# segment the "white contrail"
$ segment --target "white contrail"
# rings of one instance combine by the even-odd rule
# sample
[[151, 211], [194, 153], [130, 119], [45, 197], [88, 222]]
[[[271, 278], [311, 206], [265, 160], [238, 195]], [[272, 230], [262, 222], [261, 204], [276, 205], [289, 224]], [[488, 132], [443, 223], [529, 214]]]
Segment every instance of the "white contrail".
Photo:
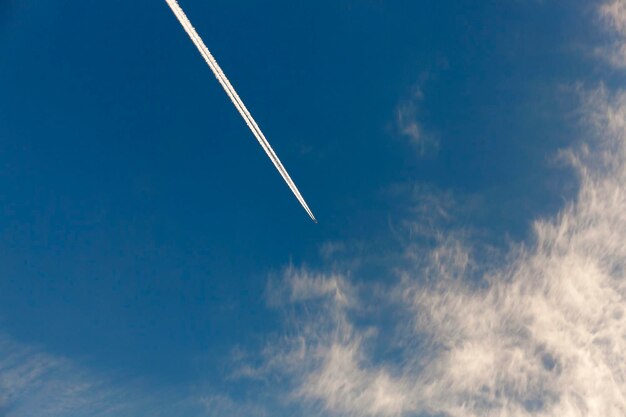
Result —
[[305, 210], [314, 222], [317, 222], [313, 214], [291, 178], [247, 109], [232, 86], [216, 61], [196, 31], [176, 0], [165, 0], [207, 63], [254, 135], [294, 194]]

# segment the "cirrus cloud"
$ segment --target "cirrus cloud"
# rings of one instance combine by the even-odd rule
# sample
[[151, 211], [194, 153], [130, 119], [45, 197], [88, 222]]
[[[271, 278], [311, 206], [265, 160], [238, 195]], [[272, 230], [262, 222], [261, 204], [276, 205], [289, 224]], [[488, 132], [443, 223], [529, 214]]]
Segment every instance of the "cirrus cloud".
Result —
[[[390, 285], [360, 282], [351, 271], [327, 273], [291, 268], [284, 275], [283, 301], [294, 306], [288, 315], [289, 336], [273, 342], [265, 352], [269, 366], [264, 371], [284, 374], [295, 387], [290, 392], [291, 398], [327, 415], [350, 416], [444, 416], [463, 417], [486, 416], [512, 417], [539, 416], [626, 416], [626, 191], [626, 91], [611, 91], [601, 83], [598, 87], [581, 91], [581, 106], [586, 136], [583, 145], [562, 152], [579, 177], [579, 193], [553, 218], [534, 220], [532, 239], [504, 250], [496, 260], [475, 256], [481, 243], [466, 231], [444, 230], [435, 234], [435, 246], [409, 242], [404, 249], [405, 263], [388, 265], [388, 274], [396, 278]], [[623, 1], [613, 1], [599, 9], [621, 36], [625, 33], [626, 9]], [[348, 304], [341, 295], [350, 295]]]
[[[290, 268], [285, 275], [288, 302], [300, 305], [290, 320], [295, 336], [284, 340], [280, 348], [271, 352], [274, 369], [289, 375], [298, 386], [291, 394], [333, 415], [356, 416], [444, 415], [457, 417], [490, 416], [617, 416], [626, 415], [626, 189], [626, 92], [611, 94], [602, 86], [584, 96], [587, 121], [598, 138], [576, 151], [565, 152], [580, 176], [580, 189], [576, 200], [569, 203], [555, 219], [535, 220], [533, 242], [514, 246], [497, 265], [481, 265], [472, 257], [474, 242], [460, 234], [440, 238], [435, 248], [410, 251], [410, 268], [390, 268], [398, 278], [395, 284], [381, 290], [336, 273], [326, 275]], [[390, 310], [391, 314], [370, 319], [375, 310]], [[393, 359], [380, 353], [381, 348], [394, 351]]]

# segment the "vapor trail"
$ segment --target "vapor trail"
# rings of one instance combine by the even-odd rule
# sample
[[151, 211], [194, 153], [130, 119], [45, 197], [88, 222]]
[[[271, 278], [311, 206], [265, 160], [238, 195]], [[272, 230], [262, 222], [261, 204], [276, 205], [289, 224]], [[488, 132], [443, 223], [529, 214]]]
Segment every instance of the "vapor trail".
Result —
[[231, 84], [210, 52], [196, 31], [176, 0], [165, 0], [205, 60], [254, 135], [285, 181], [312, 220], [317, 223], [316, 219], [296, 186], [260, 129]]

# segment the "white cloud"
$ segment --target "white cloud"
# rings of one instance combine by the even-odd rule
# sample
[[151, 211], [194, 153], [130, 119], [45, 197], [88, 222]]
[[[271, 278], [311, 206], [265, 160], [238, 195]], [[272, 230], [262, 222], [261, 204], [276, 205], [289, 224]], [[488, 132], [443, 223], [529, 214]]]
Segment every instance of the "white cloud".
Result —
[[[580, 187], [577, 195], [555, 218], [535, 220], [532, 241], [514, 246], [497, 261], [481, 265], [475, 257], [475, 242], [465, 233], [438, 234], [435, 247], [407, 243], [404, 254], [409, 266], [389, 266], [389, 271], [399, 279], [384, 289], [361, 282], [357, 291], [355, 280], [339, 273], [327, 274], [291, 269], [284, 275], [290, 302], [300, 306], [289, 314], [290, 335], [269, 349], [270, 370], [287, 375], [295, 385], [291, 396], [329, 415], [360, 416], [441, 415], [459, 417], [538, 417], [626, 416], [626, 91], [610, 92], [603, 85], [583, 94], [584, 125], [588, 127], [586, 145], [563, 153], [579, 173]], [[601, 10], [626, 39], [626, 7], [622, 1], [608, 3]], [[337, 288], [345, 288], [351, 302], [344, 302]]]
[[407, 397], [410, 393], [403, 384], [391, 375], [384, 367], [370, 368], [364, 366], [359, 338], [355, 338], [342, 343], [335, 341], [330, 345], [320, 349], [317, 353], [322, 358], [320, 366], [305, 379], [297, 394], [310, 399], [322, 399], [327, 409], [350, 415], [382, 415], [389, 416], [402, 414], [410, 409], [410, 402]]
[[304, 268], [298, 269], [290, 266], [284, 271], [283, 275], [286, 280], [280, 283], [275, 283], [271, 282], [268, 286], [268, 301], [270, 305], [282, 305], [290, 303], [317, 299], [324, 296], [331, 296], [336, 303], [342, 305], [350, 303], [352, 297], [350, 288], [345, 281], [340, 275], [330, 274], [316, 274]]
[[[459, 235], [440, 240], [435, 249], [407, 252], [413, 267], [402, 270], [399, 282], [382, 295], [364, 285], [357, 292], [348, 279], [339, 274], [326, 275], [290, 268], [285, 275], [290, 302], [307, 305], [291, 323], [296, 327], [295, 336], [283, 341], [282, 349], [272, 350], [273, 368], [289, 374], [298, 384], [292, 395], [322, 407], [331, 415], [364, 416], [394, 416], [428, 413], [462, 417], [479, 416], [626, 416], [626, 208], [626, 93], [610, 94], [602, 86], [585, 97], [587, 121], [599, 139], [568, 156], [579, 171], [581, 186], [576, 200], [567, 205], [555, 219], [534, 222], [534, 242], [514, 247], [500, 264], [474, 268], [471, 245]], [[362, 325], [362, 316], [383, 308], [395, 310], [394, 320], [375, 320], [368, 325]], [[375, 351], [381, 345], [395, 350], [396, 359], [382, 359]], [[473, 276], [478, 269], [486, 271], [477, 282]]]
[[326, 241], [320, 246], [319, 251], [320, 255], [325, 259], [329, 259], [344, 252], [346, 248], [345, 242], [335, 241]]
[[420, 155], [438, 152], [439, 144], [437, 140], [432, 134], [425, 132], [422, 124], [418, 119], [418, 114], [419, 104], [423, 99], [423, 94], [420, 88], [414, 88], [410, 96], [406, 99], [400, 101], [397, 105], [395, 111], [395, 127], [399, 135], [408, 139], [410, 144], [415, 147]]
[[604, 3], [600, 8], [600, 15], [609, 26], [615, 38], [613, 43], [610, 48], [605, 48], [600, 52], [615, 66], [621, 68], [626, 67], [626, 2], [623, 0], [613, 0]]
[[173, 415], [202, 416], [225, 415], [215, 413], [220, 410], [229, 411], [231, 415], [262, 416], [263, 412], [251, 413], [252, 410], [261, 411], [260, 407], [240, 407], [226, 396], [197, 394], [189, 389], [170, 389], [148, 385], [146, 381], [140, 382], [127, 376], [115, 375], [111, 372], [104, 374], [91, 369], [76, 362], [18, 342], [6, 334], [0, 333], [0, 417], [81, 417], [168, 416]]
[[376, 334], [375, 329], [358, 328], [351, 322], [350, 311], [363, 310], [363, 306], [355, 304], [357, 290], [341, 274], [312, 274], [309, 270], [291, 268], [286, 271], [284, 285], [292, 294], [296, 293], [300, 296], [290, 298], [293, 303], [306, 303], [307, 307], [296, 317], [293, 323], [296, 332], [294, 336], [273, 340], [265, 350], [266, 363], [261, 372], [287, 372], [298, 376], [300, 384], [292, 393], [294, 399], [303, 398], [314, 402], [322, 400], [326, 408], [347, 415], [359, 415], [364, 410], [370, 410], [373, 415], [398, 415], [407, 409], [402, 400], [405, 394], [402, 387], [384, 367], [372, 368], [364, 366], [363, 361], [367, 359], [362, 350], [364, 344]]
[[[252, 377], [275, 372], [289, 377], [291, 399], [330, 415], [353, 416], [393, 416], [422, 415], [524, 417], [626, 416], [626, 92], [612, 93], [601, 87], [585, 95], [584, 108], [591, 137], [588, 146], [565, 153], [580, 175], [580, 189], [576, 199], [568, 204], [557, 217], [534, 222], [534, 241], [514, 247], [495, 264], [476, 265], [474, 242], [466, 234], [436, 232], [437, 223], [456, 208], [448, 194], [423, 202], [413, 213], [421, 222], [406, 222], [416, 236], [435, 236], [435, 247], [429, 248], [419, 243], [405, 245], [402, 255], [409, 266], [391, 265], [388, 270], [398, 278], [391, 286], [357, 283], [349, 274], [316, 272], [291, 266], [284, 271], [282, 284], [273, 283], [268, 290], [269, 304], [287, 311], [289, 334], [272, 339], [262, 354], [266, 361], [260, 366], [247, 368], [236, 377]], [[0, 416], [51, 415], [146, 415], [172, 399], [140, 400], [140, 406], [128, 396], [137, 397], [137, 389], [124, 385], [112, 390], [111, 383], [69, 361], [0, 337]], [[210, 395], [195, 399], [209, 415], [268, 415], [266, 408], [237, 403], [227, 396]], [[425, 138], [417, 118], [417, 96], [398, 107], [396, 121], [402, 133], [421, 147]], [[615, 1], [602, 7], [603, 14], [626, 39], [625, 2]], [[321, 248], [328, 257], [346, 254], [346, 244]], [[436, 208], [438, 219], [424, 227], [424, 216]], [[626, 54], [619, 47], [613, 59], [626, 61]]]
[[45, 416], [92, 415], [118, 412], [120, 403], [116, 393], [104, 386], [104, 381], [84, 371], [66, 359], [54, 356], [18, 343], [7, 336], [0, 335], [0, 414], [8, 416], [27, 416], [32, 415]]
[[621, 35], [626, 34], [626, 3], [622, 0], [614, 0], [605, 3], [600, 7], [600, 11], [601, 15], [605, 16], [612, 25], [617, 32]]
[[412, 143], [419, 144], [423, 139], [423, 134], [421, 125], [417, 122], [416, 115], [417, 111], [415, 102], [413, 100], [401, 102], [396, 109], [396, 120], [400, 133], [409, 138]]

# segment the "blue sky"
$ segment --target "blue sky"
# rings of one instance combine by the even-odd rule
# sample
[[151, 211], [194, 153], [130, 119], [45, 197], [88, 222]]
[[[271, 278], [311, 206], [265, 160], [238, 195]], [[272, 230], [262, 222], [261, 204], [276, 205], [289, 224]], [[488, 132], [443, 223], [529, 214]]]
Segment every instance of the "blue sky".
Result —
[[626, 4], [622, 1], [373, 1], [284, 2], [183, 0], [181, 5], [264, 132], [320, 222], [312, 223], [277, 173], [164, 1], [67, 2], [6, 0], [0, 3], [0, 322], [0, 416], [216, 415], [525, 416], [619, 415], [626, 412], [624, 340], [626, 297], [624, 290], [626, 220], [620, 208], [624, 198], [626, 100], [621, 91], [626, 64]]

